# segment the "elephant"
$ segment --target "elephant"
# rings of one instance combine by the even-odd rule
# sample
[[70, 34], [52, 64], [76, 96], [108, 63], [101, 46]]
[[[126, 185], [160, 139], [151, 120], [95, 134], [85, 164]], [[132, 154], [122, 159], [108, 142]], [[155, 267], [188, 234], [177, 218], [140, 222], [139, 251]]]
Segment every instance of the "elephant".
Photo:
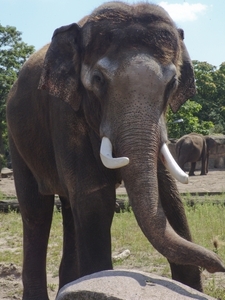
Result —
[[189, 176], [194, 176], [195, 174], [194, 173], [197, 161], [201, 160], [201, 171], [200, 175], [207, 175], [208, 171], [208, 165], [210, 149], [211, 151], [217, 144], [217, 143], [214, 139], [209, 136], [204, 136], [200, 134], [195, 133], [191, 133], [181, 137], [176, 143], [175, 150], [176, 148], [176, 154], [178, 162], [178, 164], [184, 171], [184, 166], [186, 162], [191, 162], [191, 167], [189, 172]]
[[58, 195], [62, 205], [63, 231], [63, 249], [59, 272], [59, 289], [67, 283], [91, 273], [112, 268], [110, 227], [113, 219], [116, 197], [115, 187], [123, 180], [136, 219], [143, 233], [156, 250], [166, 257], [170, 265], [172, 278], [201, 291], [201, 267], [211, 272], [224, 272], [225, 268], [219, 257], [212, 251], [193, 243], [181, 199], [173, 176], [183, 182], [188, 182], [188, 175], [175, 165], [167, 146], [168, 141], [165, 120], [165, 114], [169, 104], [175, 113], [183, 103], [196, 92], [193, 69], [188, 52], [183, 41], [184, 35], [164, 9], [154, 4], [142, 3], [131, 5], [121, 2], [109, 2], [101, 5], [79, 22], [55, 30], [51, 42], [32, 55], [23, 66], [8, 96], [6, 112], [10, 147], [16, 190], [23, 222], [23, 300], [32, 299], [48, 300], [46, 276], [46, 254], [54, 204], [54, 195]]

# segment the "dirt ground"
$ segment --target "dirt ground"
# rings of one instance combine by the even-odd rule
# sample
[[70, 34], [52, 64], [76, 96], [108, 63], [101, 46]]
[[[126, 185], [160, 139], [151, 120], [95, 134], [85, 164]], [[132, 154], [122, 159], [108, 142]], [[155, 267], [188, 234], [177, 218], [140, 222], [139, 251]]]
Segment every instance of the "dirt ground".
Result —
[[177, 182], [178, 190], [179, 188], [180, 193], [199, 193], [197, 194], [204, 193], [225, 193], [225, 169], [211, 169], [213, 170], [209, 170], [208, 174], [205, 176], [198, 176], [200, 175], [200, 171], [195, 172], [196, 176], [193, 176], [189, 177], [189, 183], [187, 184], [182, 184], [179, 182]]
[[[197, 194], [204, 193], [225, 193], [225, 169], [211, 169], [206, 176], [200, 176], [200, 172], [199, 170], [195, 171], [196, 176], [193, 176], [189, 177], [189, 183], [187, 184], [183, 184], [177, 181], [177, 185], [178, 189], [181, 194], [186, 193], [199, 193]], [[117, 189], [117, 194], [121, 194], [126, 193], [126, 189], [122, 186]]]
[[[186, 185], [178, 183], [177, 184], [180, 193], [221, 193], [225, 192], [225, 169], [214, 169], [210, 170], [207, 176], [199, 176], [200, 171], [197, 171], [195, 176], [189, 178], [189, 184]], [[21, 291], [22, 287], [21, 280], [21, 268], [13, 264], [7, 265], [2, 262], [0, 256], [0, 299], [9, 300], [17, 300], [21, 299], [21, 295], [19, 295], [17, 291]], [[9, 197], [16, 196], [13, 178], [2, 178], [0, 182], [0, 191]], [[52, 291], [51, 287], [58, 285], [58, 277], [53, 278], [49, 274], [48, 278], [48, 282], [49, 288], [48, 287], [49, 296], [51, 300], [55, 299], [55, 295], [56, 291]], [[123, 186], [117, 190], [117, 194], [122, 194], [126, 192]]]
[[[205, 176], [199, 176], [200, 172], [199, 170], [195, 171], [196, 176], [193, 176], [189, 177], [189, 183], [187, 184], [182, 184], [178, 182], [177, 183], [178, 188], [181, 194], [182, 193], [217, 193], [215, 192], [225, 193], [225, 169], [212, 169], [208, 171], [210, 172]], [[6, 195], [10, 197], [16, 196], [13, 177], [8, 177], [10, 178], [1, 178], [0, 183], [0, 191]], [[117, 189], [117, 193], [120, 194], [126, 192], [124, 188], [122, 186]]]

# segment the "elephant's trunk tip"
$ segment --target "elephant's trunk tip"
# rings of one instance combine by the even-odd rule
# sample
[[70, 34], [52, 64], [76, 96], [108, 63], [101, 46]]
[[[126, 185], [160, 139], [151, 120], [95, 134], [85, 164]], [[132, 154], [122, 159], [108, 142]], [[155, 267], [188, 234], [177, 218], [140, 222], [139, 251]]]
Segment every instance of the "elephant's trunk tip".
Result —
[[212, 253], [212, 257], [211, 262], [206, 265], [206, 270], [210, 273], [221, 272], [225, 272], [225, 267], [223, 263], [219, 257], [218, 257], [216, 253], [212, 252], [210, 253]]
[[221, 272], [225, 273], [225, 267], [220, 260], [219, 263], [218, 263], [214, 265], [215, 264], [209, 265], [210, 266], [205, 269], [210, 273]]

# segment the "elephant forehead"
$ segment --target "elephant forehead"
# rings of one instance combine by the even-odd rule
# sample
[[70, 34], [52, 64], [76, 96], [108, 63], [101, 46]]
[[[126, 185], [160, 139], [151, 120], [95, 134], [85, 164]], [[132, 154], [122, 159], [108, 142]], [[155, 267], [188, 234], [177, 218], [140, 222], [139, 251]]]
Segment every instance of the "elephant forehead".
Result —
[[171, 20], [164, 11], [164, 15], [156, 10], [154, 6], [146, 5], [148, 11], [140, 10], [135, 5], [132, 10], [124, 9], [115, 9], [115, 7], [110, 9], [97, 11], [95, 14], [90, 16], [89, 19], [83, 28], [83, 46], [86, 50], [87, 55], [90, 60], [92, 60], [92, 56], [97, 54], [100, 56], [105, 54], [109, 48], [114, 48], [117, 52], [121, 49], [145, 47], [151, 55], [158, 59], [163, 64], [167, 64], [170, 62], [177, 64], [179, 57], [179, 42], [178, 31]]

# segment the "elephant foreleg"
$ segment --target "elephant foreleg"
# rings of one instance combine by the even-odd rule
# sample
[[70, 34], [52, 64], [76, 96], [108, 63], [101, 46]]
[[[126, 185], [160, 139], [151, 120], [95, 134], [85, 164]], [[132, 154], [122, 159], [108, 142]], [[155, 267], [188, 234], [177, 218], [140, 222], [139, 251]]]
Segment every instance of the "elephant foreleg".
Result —
[[[167, 171], [160, 161], [158, 167], [158, 173], [159, 193], [163, 209], [168, 220], [170, 224], [177, 233], [181, 236], [187, 240], [191, 241], [192, 240], [186, 217], [183, 205], [181, 200], [174, 180]], [[197, 290], [202, 291], [201, 273], [199, 267], [187, 265], [178, 265], [174, 263], [169, 262], [173, 279], [185, 284]]]
[[23, 266], [22, 277], [24, 288], [22, 300], [32, 299], [33, 300], [48, 300], [47, 290], [46, 269], [46, 259], [47, 247], [53, 212], [54, 200], [54, 195], [44, 196], [39, 193], [37, 183], [34, 177], [14, 146], [13, 142], [10, 139], [11, 146], [12, 164], [13, 162], [15, 185], [23, 223]]
[[[73, 212], [75, 224], [76, 238], [76, 245], [78, 245], [77, 252], [78, 265], [79, 273], [79, 277], [103, 270], [112, 269], [111, 250], [111, 242], [110, 229], [115, 207], [115, 188], [105, 187], [100, 189], [96, 185], [96, 189], [90, 194], [76, 195], [76, 204], [73, 208]], [[111, 192], [107, 190], [111, 188]]]
[[191, 164], [191, 168], [189, 172], [189, 176], [194, 176], [195, 174], [194, 173], [196, 166], [196, 162], [192, 162]]
[[[100, 142], [96, 136], [89, 133], [89, 138], [83, 136], [83, 142], [78, 144], [81, 148], [78, 150], [86, 155], [71, 157], [71, 161], [65, 161], [69, 165], [76, 164], [77, 175], [72, 177], [68, 173], [66, 181], [68, 185], [67, 189], [69, 192], [69, 198], [73, 216], [75, 229], [76, 248], [78, 275], [79, 277], [103, 270], [112, 269], [111, 248], [111, 237], [110, 230], [114, 213], [116, 199], [115, 190], [116, 179], [115, 172], [104, 167], [101, 162], [99, 154]], [[93, 146], [96, 151], [89, 151]]]

